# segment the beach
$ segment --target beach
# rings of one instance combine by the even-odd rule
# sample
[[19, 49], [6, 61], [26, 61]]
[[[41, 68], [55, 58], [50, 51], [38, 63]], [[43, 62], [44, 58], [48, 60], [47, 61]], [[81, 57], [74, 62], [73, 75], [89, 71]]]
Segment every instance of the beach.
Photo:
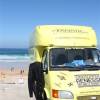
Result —
[[9, 70], [5, 70], [3, 69], [1, 70], [0, 71], [0, 100], [35, 100], [35, 97], [31, 98], [29, 96], [28, 89], [27, 78], [28, 80], [27, 73], [29, 71], [25, 70], [24, 73], [20, 73], [20, 70], [18, 69], [13, 71]]
[[28, 70], [30, 62], [29, 56], [28, 53], [28, 49], [11, 49], [8, 48], [4, 49], [0, 49], [0, 100], [35, 100], [34, 96], [33, 98], [31, 98], [29, 97], [28, 86], [28, 79], [27, 81], [28, 77]]

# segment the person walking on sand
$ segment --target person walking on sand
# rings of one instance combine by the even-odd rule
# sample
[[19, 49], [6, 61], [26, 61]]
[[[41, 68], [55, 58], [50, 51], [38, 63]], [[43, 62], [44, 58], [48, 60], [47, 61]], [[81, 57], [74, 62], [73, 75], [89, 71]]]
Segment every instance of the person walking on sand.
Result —
[[33, 97], [33, 91], [36, 99], [37, 100], [44, 100], [43, 95], [42, 97], [44, 90], [44, 78], [42, 68], [42, 63], [38, 62], [33, 62], [35, 63], [30, 64], [29, 68], [28, 77], [28, 85], [29, 93], [30, 97]]

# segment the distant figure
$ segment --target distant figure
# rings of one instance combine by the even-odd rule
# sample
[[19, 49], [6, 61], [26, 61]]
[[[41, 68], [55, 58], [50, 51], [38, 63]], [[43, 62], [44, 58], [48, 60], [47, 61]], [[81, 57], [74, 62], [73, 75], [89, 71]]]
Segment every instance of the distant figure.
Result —
[[24, 70], [20, 70], [20, 75], [24, 74]]
[[11, 72], [13, 72], [14, 71], [14, 67], [11, 67]]
[[42, 68], [42, 63], [38, 62], [33, 62], [35, 63], [30, 64], [29, 68], [28, 77], [28, 85], [29, 93], [30, 97], [33, 97], [33, 92], [34, 92], [36, 99], [37, 100], [44, 100], [42, 97], [42, 95], [44, 91], [44, 78]]
[[20, 72], [21, 76], [23, 73], [23, 71], [21, 69]]
[[24, 69], [22, 72], [24, 73]]

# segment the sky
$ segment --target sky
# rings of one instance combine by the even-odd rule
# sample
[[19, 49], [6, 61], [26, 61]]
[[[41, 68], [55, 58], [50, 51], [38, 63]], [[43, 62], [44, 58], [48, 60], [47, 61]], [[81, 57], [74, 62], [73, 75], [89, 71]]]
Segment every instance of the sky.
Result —
[[93, 27], [97, 34], [98, 44], [99, 46], [100, 44], [100, 0], [0, 0], [0, 48], [27, 48], [29, 47], [29, 43], [30, 35], [34, 30], [34, 28], [38, 25], [60, 25], [76, 25], [89, 26]]

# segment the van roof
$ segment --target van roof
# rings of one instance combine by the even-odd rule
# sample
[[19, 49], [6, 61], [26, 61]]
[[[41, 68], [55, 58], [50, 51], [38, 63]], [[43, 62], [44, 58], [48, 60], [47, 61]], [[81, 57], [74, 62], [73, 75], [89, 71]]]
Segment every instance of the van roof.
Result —
[[90, 27], [84, 26], [68, 25], [39, 25], [41, 26], [37, 26], [33, 35], [35, 35], [31, 38], [34, 38], [34, 42], [33, 44], [37, 46], [48, 46], [52, 45], [57, 46], [96, 46], [97, 44], [95, 31]]

